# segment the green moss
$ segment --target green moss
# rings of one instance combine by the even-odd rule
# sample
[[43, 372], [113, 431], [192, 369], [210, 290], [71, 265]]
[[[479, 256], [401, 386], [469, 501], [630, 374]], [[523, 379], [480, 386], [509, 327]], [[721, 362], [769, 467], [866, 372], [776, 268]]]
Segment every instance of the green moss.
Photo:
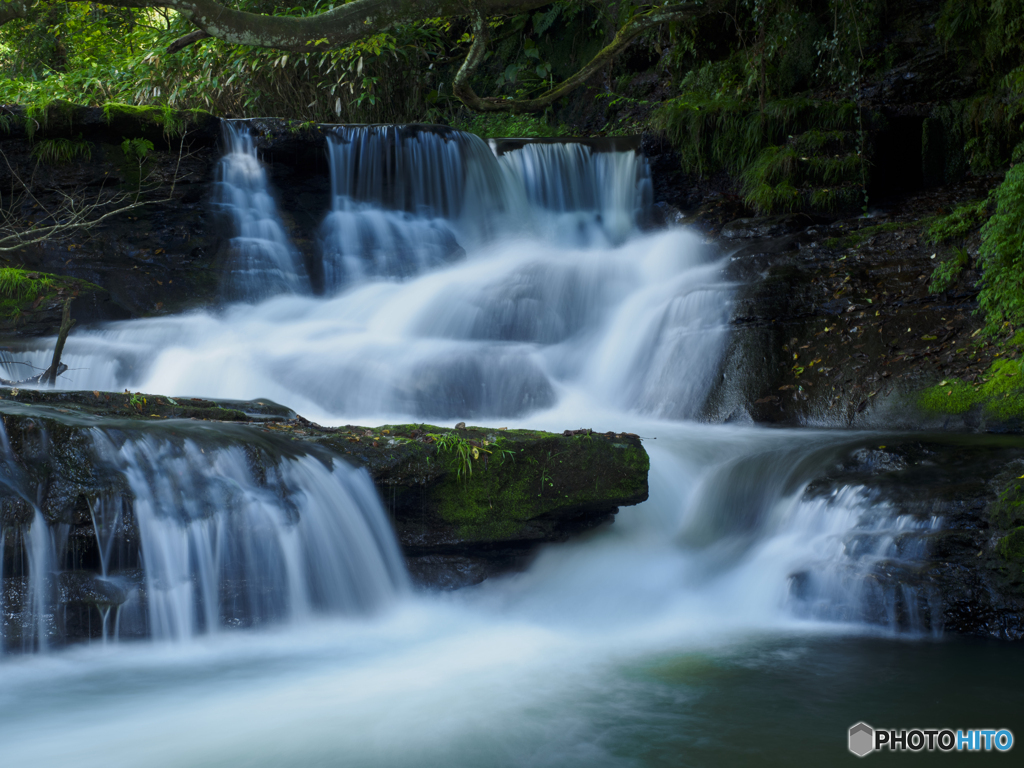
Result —
[[1001, 538], [998, 543], [996, 548], [998, 553], [1004, 558], [1008, 560], [1024, 560], [1024, 526], [1016, 528], [1007, 535]]
[[1024, 417], [1024, 378], [1020, 360], [1008, 357], [995, 360], [977, 384], [972, 384], [955, 379], [950, 379], [922, 391], [918, 397], [918, 405], [926, 411], [935, 413], [964, 414], [976, 406], [981, 406], [985, 415], [1002, 420]]
[[440, 517], [455, 527], [460, 538], [481, 541], [514, 538], [522, 532], [526, 523], [548, 515], [619, 503], [633, 503], [645, 497], [649, 459], [645, 451], [632, 440], [619, 441], [602, 436], [587, 435], [567, 438], [544, 434], [543, 440], [525, 438], [522, 442], [509, 441], [513, 451], [510, 457], [479, 459], [472, 474], [450, 472], [430, 489], [430, 499]]
[[77, 108], [73, 103], [60, 99], [30, 105], [26, 108], [25, 119], [26, 133], [31, 141], [37, 129], [70, 129], [73, 123], [74, 114]]
[[138, 123], [159, 126], [167, 139], [183, 135], [190, 125], [211, 117], [210, 113], [200, 109], [176, 110], [170, 107], [142, 106], [109, 102], [103, 108], [105, 118], [108, 124], [112, 124], [118, 120], [127, 120]]
[[1017, 526], [1024, 525], [1024, 481], [1020, 478], [1015, 478], [1003, 488], [996, 500], [989, 506], [988, 513], [990, 521], [995, 525], [1004, 529], [1009, 529]]

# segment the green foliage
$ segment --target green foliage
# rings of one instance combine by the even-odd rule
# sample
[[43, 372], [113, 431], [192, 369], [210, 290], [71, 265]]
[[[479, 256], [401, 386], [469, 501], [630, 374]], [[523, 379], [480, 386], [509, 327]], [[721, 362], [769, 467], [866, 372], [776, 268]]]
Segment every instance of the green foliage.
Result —
[[[320, 53], [295, 54], [205, 40], [173, 55], [165, 53], [168, 44], [195, 28], [178, 13], [156, 9], [106, 9], [101, 6], [40, 0], [29, 20], [10, 22], [0, 32], [0, 103], [42, 105], [61, 98], [92, 107], [117, 102], [125, 106], [152, 105], [176, 110], [203, 109], [238, 117], [269, 115], [317, 121], [382, 122], [419, 120], [427, 110], [426, 96], [444, 80], [450, 83], [450, 70], [442, 74], [434, 64], [460, 45], [461, 32], [442, 19], [400, 26], [345, 47]], [[300, 16], [322, 12], [329, 3], [318, 0], [302, 0], [295, 8], [273, 8], [274, 13]], [[262, 0], [241, 0], [239, 10], [270, 11]], [[169, 136], [181, 131], [167, 121], [162, 124]]]
[[462, 114], [452, 122], [453, 127], [476, 134], [482, 138], [502, 138], [506, 137], [529, 138], [569, 136], [574, 134], [567, 126], [559, 124], [552, 127], [543, 116], [502, 114]]
[[91, 146], [89, 142], [80, 139], [74, 140], [63, 138], [55, 138], [36, 142], [31, 149], [31, 154], [41, 163], [52, 166], [66, 165], [80, 158], [91, 159]]
[[[165, 137], [169, 139], [175, 137], [183, 135], [188, 127], [189, 119], [189, 111], [180, 111], [167, 106], [160, 107], [146, 106], [138, 106], [113, 102], [108, 102], [103, 105], [104, 116], [108, 124], [113, 124], [118, 118], [128, 118], [137, 122], [149, 122], [161, 127]], [[203, 110], [190, 110], [195, 113]]]
[[451, 433], [427, 433], [427, 436], [433, 439], [437, 447], [437, 453], [439, 457], [445, 456], [451, 466], [455, 471], [458, 480], [468, 482], [473, 473], [474, 463], [488, 455], [495, 454], [502, 464], [506, 458], [514, 458], [513, 452], [504, 445], [504, 441], [500, 438], [492, 442], [487, 440], [477, 441], [472, 441]]
[[1018, 326], [1024, 323], [1024, 164], [1018, 164], [1009, 170], [1003, 182], [994, 192], [995, 212], [982, 229], [978, 260], [983, 272], [981, 287], [978, 299], [980, 308], [985, 314], [986, 332], [992, 336], [1008, 325]]
[[943, 176], [936, 181], [954, 182], [970, 171], [977, 174], [987, 173], [1006, 164], [1010, 160], [1013, 147], [1022, 140], [1021, 122], [1024, 117], [1020, 99], [1007, 99], [1003, 93], [981, 95], [940, 105], [935, 108], [925, 126], [925, 156], [928, 162], [941, 164]]
[[[667, 102], [659, 109], [657, 121], [680, 150], [684, 167], [706, 177], [721, 169], [737, 175], [745, 171], [755, 160], [762, 164], [758, 174], [779, 162], [780, 145], [795, 134], [845, 131], [856, 128], [857, 106], [851, 102], [835, 102], [796, 97], [768, 102], [763, 111], [743, 99], [726, 95], [707, 97], [692, 93], [685, 94]], [[806, 141], [812, 142], [820, 139], [817, 135]], [[771, 147], [769, 154], [762, 154]]]
[[952, 257], [942, 261], [933, 270], [929, 287], [929, 291], [934, 294], [943, 292], [955, 286], [969, 262], [969, 255], [965, 249], [958, 247], [954, 249]]
[[3, 298], [18, 301], [34, 300], [42, 293], [49, 292], [54, 283], [52, 276], [23, 270], [15, 268], [0, 268], [0, 294]]
[[928, 228], [927, 233], [930, 240], [937, 244], [952, 241], [961, 241], [971, 232], [979, 228], [989, 216], [990, 210], [989, 200], [985, 199], [961, 205], [948, 215], [939, 218]]
[[120, 146], [126, 159], [134, 160], [138, 162], [144, 161], [148, 154], [155, 148], [151, 141], [141, 138], [136, 138], [132, 139], [125, 139]]

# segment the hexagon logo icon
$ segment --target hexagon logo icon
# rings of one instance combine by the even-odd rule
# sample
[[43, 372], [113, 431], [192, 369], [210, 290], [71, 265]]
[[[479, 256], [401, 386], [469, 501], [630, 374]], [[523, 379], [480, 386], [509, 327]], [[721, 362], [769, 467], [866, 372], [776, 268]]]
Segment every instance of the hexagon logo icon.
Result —
[[873, 751], [873, 728], [865, 723], [860, 722], [849, 729], [849, 740], [848, 745], [849, 751], [859, 757], [863, 757]]

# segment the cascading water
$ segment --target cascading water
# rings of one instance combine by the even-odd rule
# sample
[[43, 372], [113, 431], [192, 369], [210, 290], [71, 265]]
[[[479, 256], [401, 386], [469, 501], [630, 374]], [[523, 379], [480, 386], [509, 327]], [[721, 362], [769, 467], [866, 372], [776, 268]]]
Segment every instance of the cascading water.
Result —
[[573, 242], [582, 245], [596, 245], [606, 242], [621, 243], [634, 232], [638, 218], [653, 202], [649, 168], [642, 157], [633, 152], [595, 152], [584, 144], [529, 143], [516, 150], [503, 153], [498, 160], [509, 177], [522, 187], [531, 206], [550, 215], [546, 233], [562, 242]]
[[218, 167], [217, 205], [231, 217], [234, 229], [227, 264], [229, 276], [225, 281], [227, 298], [236, 300], [254, 301], [280, 293], [309, 293], [308, 280], [300, 256], [289, 240], [269, 188], [267, 175], [258, 158], [254, 138], [245, 124], [226, 121], [222, 125], [226, 151]]
[[[124, 481], [125, 491], [110, 491], [88, 502], [100, 572], [68, 570], [61, 574], [59, 564], [66, 561], [69, 523], [48, 523], [38, 506], [24, 530], [25, 592], [20, 623], [22, 648], [46, 650], [69, 617], [54, 615], [59, 580], [67, 603], [91, 603], [101, 616], [101, 639], [118, 638], [122, 611], [130, 612], [129, 623], [154, 639], [183, 640], [229, 627], [305, 622], [318, 615], [362, 615], [394, 603], [409, 587], [404, 565], [374, 488], [366, 473], [325, 456], [297, 455], [278, 458], [245, 445], [224, 445], [199, 435], [183, 439], [167, 435], [126, 435], [94, 429], [92, 462]], [[135, 549], [124, 539], [137, 529], [139, 540]], [[142, 580], [133, 576], [141, 565]]]
[[[325, 261], [334, 270], [328, 298], [292, 294], [212, 312], [120, 323], [71, 335], [65, 353], [77, 388], [274, 399], [324, 424], [485, 419], [505, 427], [630, 429], [650, 439], [651, 498], [590, 539], [545, 550], [527, 572], [448, 597], [407, 597], [400, 559], [367, 478], [313, 456], [282, 457], [258, 482], [242, 448], [196, 439], [96, 436], [97, 452], [130, 486], [145, 572], [137, 591], [152, 635], [177, 639], [227, 626], [278, 623], [284, 634], [219, 633], [188, 656], [200, 672], [181, 675], [180, 656], [132, 655], [128, 666], [104, 656], [64, 674], [81, 682], [69, 697], [65, 679], [44, 670], [22, 677], [0, 665], [0, 732], [7, 756], [43, 764], [67, 763], [68, 754], [39, 736], [58, 722], [72, 743], [131, 735], [121, 754], [169, 765], [238, 760], [253, 765], [356, 763], [620, 765], [643, 744], [661, 742], [664, 678], [684, 674], [645, 660], [672, 654], [695, 659], [687, 681], [716, 666], [705, 655], [757, 644], [766, 633], [847, 632], [868, 622], [890, 630], [928, 631], [926, 593], [879, 575], [916, 566], [933, 520], [908, 516], [852, 486], [832, 496], [813, 495], [807, 488], [857, 442], [840, 434], [759, 430], [697, 424], [704, 399], [718, 378], [732, 288], [722, 280], [720, 254], [683, 229], [643, 234], [634, 226], [650, 192], [644, 163], [634, 152], [600, 153], [570, 145], [529, 145], [494, 157], [478, 139], [418, 129], [342, 128], [331, 141], [334, 203], [323, 230]], [[310, 614], [390, 605], [394, 608], [371, 622], [301, 623]], [[80, 717], [93, 678], [111, 693], [102, 717]], [[706, 735], [713, 725], [687, 726], [689, 718], [664, 726]], [[634, 708], [650, 714], [635, 728], [628, 721]], [[97, 546], [104, 549], [105, 523], [96, 523]], [[45, 718], [18, 709], [27, 698]], [[450, 236], [467, 254], [447, 249]], [[170, 689], [189, 707], [171, 704]]]

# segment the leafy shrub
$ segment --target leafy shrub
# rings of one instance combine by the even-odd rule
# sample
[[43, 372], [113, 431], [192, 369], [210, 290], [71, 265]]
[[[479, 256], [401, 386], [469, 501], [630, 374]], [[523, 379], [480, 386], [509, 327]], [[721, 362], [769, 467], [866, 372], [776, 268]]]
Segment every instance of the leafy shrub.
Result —
[[955, 286], [969, 262], [969, 256], [966, 250], [962, 248], [955, 248], [952, 258], [944, 260], [937, 265], [932, 273], [929, 291], [934, 294], [943, 292]]
[[936, 244], [957, 240], [961, 240], [984, 223], [990, 212], [988, 199], [971, 202], [960, 206], [951, 213], [936, 220], [929, 228], [927, 232], [929, 238]]
[[981, 230], [981, 245], [979, 249], [979, 263], [983, 270], [982, 287], [979, 297], [979, 306], [985, 314], [987, 334], [995, 334], [1007, 323], [1015, 326], [1024, 323], [1024, 164], [1018, 164], [1009, 170], [1002, 184], [994, 192], [995, 212]]

